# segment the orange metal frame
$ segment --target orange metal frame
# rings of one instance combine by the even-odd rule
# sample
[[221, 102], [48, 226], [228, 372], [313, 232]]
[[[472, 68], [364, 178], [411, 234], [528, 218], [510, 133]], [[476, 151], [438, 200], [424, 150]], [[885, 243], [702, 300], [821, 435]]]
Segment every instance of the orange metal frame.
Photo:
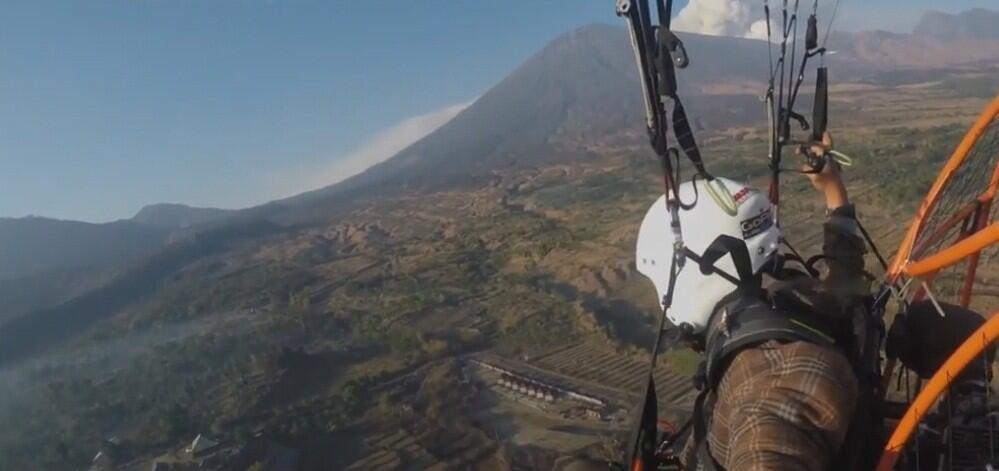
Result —
[[[968, 259], [968, 266], [960, 303], [967, 306], [970, 301], [980, 253], [984, 248], [999, 242], [999, 221], [989, 221], [990, 213], [999, 188], [999, 164], [995, 167], [988, 187], [979, 197], [950, 217], [919, 247], [913, 247], [917, 237], [924, 228], [927, 216], [934, 210], [943, 191], [991, 123], [999, 116], [999, 94], [985, 109], [954, 151], [919, 208], [888, 271], [887, 280], [894, 281], [904, 274], [911, 277], [920, 277], [931, 280], [940, 270]], [[890, 471], [927, 412], [931, 410], [953, 380], [972, 361], [980, 356], [999, 336], [999, 312], [996, 312], [952, 354], [919, 393], [894, 430], [884, 449], [876, 471]], [[924, 258], [919, 254], [920, 260], [912, 262], [912, 254], [939, 241], [952, 227], [969, 217], [977, 209], [981, 211], [967, 232], [963, 233], [955, 244]], [[887, 371], [890, 376], [894, 361], [889, 361]]]
[[910, 252], [911, 257], [914, 253], [917, 258], [923, 256], [927, 247], [931, 247], [945, 238], [954, 226], [963, 222], [974, 214], [980, 205], [977, 200], [973, 200], [965, 205], [937, 227], [935, 231], [923, 237], [921, 243], [913, 246]]
[[[923, 226], [926, 218], [935, 208], [944, 188], [951, 180], [987, 128], [999, 114], [999, 94], [986, 108], [966, 134], [945, 165], [925, 198], [921, 204], [910, 226], [888, 271], [889, 280], [897, 279], [905, 270], [910, 261], [910, 257], [916, 238]], [[996, 184], [999, 183], [999, 172], [993, 174], [993, 180], [986, 194], [994, 197]]]
[[999, 241], [999, 221], [985, 228], [976, 232], [957, 243], [937, 253], [919, 261], [907, 265], [903, 271], [908, 275], [914, 277], [920, 277], [940, 270], [958, 263]]
[[875, 471], [890, 471], [927, 412], [931, 410], [954, 378], [960, 375], [966, 366], [981, 355], [999, 336], [999, 310], [973, 334], [956, 350], [926, 384], [914, 400], [898, 424], [885, 446]]
[[[981, 253], [976, 251], [968, 260], [968, 265], [966, 270], [964, 284], [961, 295], [961, 306], [967, 308], [970, 304], [973, 293], [976, 275]], [[977, 218], [973, 226], [973, 231], [977, 231], [989, 223], [989, 219], [993, 201], [990, 199], [983, 203]], [[996, 166], [996, 174], [999, 175], [999, 165]]]

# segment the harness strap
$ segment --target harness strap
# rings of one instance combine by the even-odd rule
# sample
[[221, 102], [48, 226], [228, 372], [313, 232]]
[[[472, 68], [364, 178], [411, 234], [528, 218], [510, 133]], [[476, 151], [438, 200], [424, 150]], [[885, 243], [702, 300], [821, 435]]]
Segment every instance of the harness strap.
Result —
[[801, 341], [832, 347], [838, 344], [837, 338], [839, 330], [818, 316], [802, 316], [789, 312], [776, 310], [758, 299], [740, 298], [728, 304], [716, 313], [709, 324], [705, 364], [705, 370], [708, 390], [716, 388], [726, 367], [732, 356], [740, 350], [771, 340], [790, 342]]
[[[838, 329], [826, 320], [817, 316], [804, 316], [776, 309], [759, 299], [738, 291], [712, 316], [707, 330], [705, 357], [694, 380], [700, 391], [695, 401], [693, 413], [693, 439], [694, 456], [688, 457], [687, 469], [693, 470], [716, 471], [723, 469], [711, 456], [707, 438], [710, 418], [713, 407], [714, 393], [730, 360], [741, 350], [771, 340], [791, 342], [802, 341], [825, 346], [833, 347], [841, 343]], [[706, 253], [705, 258], [710, 259], [713, 255]], [[734, 259], [741, 258], [733, 251]], [[725, 244], [718, 244], [720, 249]]]
[[700, 392], [695, 400], [693, 412], [693, 419], [694, 423], [693, 438], [695, 446], [695, 452], [686, 465], [686, 469], [693, 471], [717, 471], [721, 469], [710, 453], [707, 437], [708, 429], [708, 419], [710, 412], [711, 407], [706, 407], [707, 399], [710, 393], [709, 389], [705, 388]]

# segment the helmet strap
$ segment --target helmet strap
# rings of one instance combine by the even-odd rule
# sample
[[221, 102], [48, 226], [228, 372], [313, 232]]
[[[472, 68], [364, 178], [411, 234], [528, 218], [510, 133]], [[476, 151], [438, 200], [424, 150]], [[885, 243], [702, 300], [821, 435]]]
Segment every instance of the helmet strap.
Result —
[[761, 279], [754, 272], [748, 250], [744, 241], [729, 235], [721, 234], [705, 250], [699, 261], [699, 266], [701, 273], [706, 275], [720, 271], [716, 266], [716, 262], [726, 254], [730, 256], [735, 266], [738, 276], [737, 288], [744, 293], [758, 293], [761, 288]]

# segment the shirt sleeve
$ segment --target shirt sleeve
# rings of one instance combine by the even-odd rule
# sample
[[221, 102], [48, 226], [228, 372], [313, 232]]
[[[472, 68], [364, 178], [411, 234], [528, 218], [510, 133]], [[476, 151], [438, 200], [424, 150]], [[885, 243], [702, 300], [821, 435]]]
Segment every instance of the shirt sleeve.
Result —
[[832, 211], [824, 225], [824, 240], [822, 249], [829, 271], [826, 278], [828, 283], [834, 285], [864, 277], [865, 273], [864, 255], [866, 254], [866, 246], [858, 225], [854, 205], [846, 205]]
[[822, 299], [815, 307], [825, 310], [838, 311], [828, 313], [837, 317], [844, 313], [838, 312], [854, 306], [859, 298], [870, 294], [870, 277], [865, 270], [866, 244], [859, 227], [854, 206], [850, 204], [833, 210], [824, 224], [823, 231], [824, 238], [822, 250], [826, 266], [828, 271], [822, 281]]

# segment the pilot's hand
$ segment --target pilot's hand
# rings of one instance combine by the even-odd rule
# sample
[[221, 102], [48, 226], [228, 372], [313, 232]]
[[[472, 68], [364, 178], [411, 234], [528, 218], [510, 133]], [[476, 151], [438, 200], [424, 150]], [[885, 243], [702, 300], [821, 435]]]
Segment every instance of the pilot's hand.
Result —
[[[816, 168], [807, 163], [800, 168], [816, 189], [825, 196], [827, 209], [835, 209], [849, 203], [845, 187], [841, 179], [840, 165], [832, 159], [826, 158], [820, 171], [816, 172]], [[799, 154], [809, 153], [817, 157], [825, 157], [833, 145], [832, 135], [826, 130], [820, 142], [814, 142], [807, 147], [807, 151], [799, 150]]]

